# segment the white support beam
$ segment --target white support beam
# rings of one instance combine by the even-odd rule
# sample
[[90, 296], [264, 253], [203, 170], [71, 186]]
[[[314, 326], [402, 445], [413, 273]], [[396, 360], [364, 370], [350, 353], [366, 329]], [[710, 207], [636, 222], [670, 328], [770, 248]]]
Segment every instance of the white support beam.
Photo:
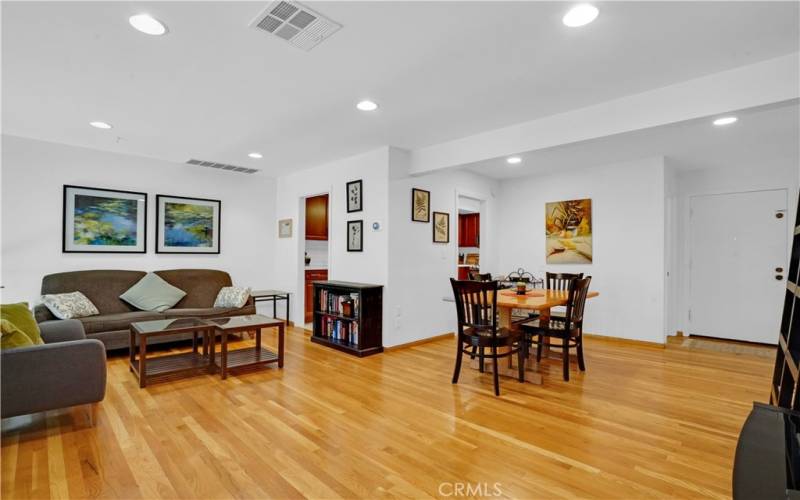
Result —
[[652, 127], [784, 101], [800, 97], [800, 52], [725, 71], [579, 109], [414, 150], [411, 155], [410, 173], [417, 175], [459, 165]]

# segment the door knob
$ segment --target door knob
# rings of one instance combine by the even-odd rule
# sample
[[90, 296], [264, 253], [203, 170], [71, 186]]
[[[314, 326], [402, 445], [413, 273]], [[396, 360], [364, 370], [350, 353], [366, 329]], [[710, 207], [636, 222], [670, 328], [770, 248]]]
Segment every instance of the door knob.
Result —
[[779, 281], [783, 279], [783, 276], [779, 274], [779, 275], [774, 276], [776, 277], [774, 278]]

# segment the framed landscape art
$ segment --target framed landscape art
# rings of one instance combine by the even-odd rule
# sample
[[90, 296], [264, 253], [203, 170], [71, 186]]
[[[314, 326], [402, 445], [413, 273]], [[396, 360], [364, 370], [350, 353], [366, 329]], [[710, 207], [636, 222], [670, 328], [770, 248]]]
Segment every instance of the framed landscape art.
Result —
[[356, 181], [347, 182], [347, 212], [349, 213], [363, 211], [363, 203], [362, 180], [358, 180]]
[[359, 252], [363, 251], [363, 220], [347, 221], [347, 252]]
[[215, 254], [220, 253], [220, 230], [221, 202], [217, 200], [161, 195], [157, 195], [156, 220], [156, 253], [186, 253]]
[[145, 193], [66, 185], [63, 188], [62, 239], [62, 251], [66, 253], [146, 253], [147, 194]]
[[437, 212], [433, 212], [433, 243], [449, 243], [449, 233], [450, 229], [449, 224], [449, 213]]
[[430, 222], [430, 192], [428, 191], [416, 188], [412, 188], [412, 221], [421, 222]]

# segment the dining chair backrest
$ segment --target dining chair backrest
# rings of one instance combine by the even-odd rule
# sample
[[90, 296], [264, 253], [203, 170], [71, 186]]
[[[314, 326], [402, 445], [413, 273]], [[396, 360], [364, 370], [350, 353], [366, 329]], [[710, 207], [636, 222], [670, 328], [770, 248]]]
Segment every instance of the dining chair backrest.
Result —
[[476, 281], [492, 281], [492, 277], [491, 273], [481, 273], [473, 268], [468, 271], [468, 276], [469, 280]]
[[478, 330], [490, 331], [496, 336], [497, 324], [497, 301], [498, 281], [482, 281], [456, 280], [451, 278], [457, 312], [459, 333], [463, 333], [464, 328], [472, 328]]
[[556, 273], [546, 272], [546, 288], [550, 290], [558, 290], [565, 291], [569, 290], [571, 280], [583, 278], [583, 273]]
[[567, 321], [566, 329], [580, 327], [583, 320], [586, 301], [591, 280], [591, 276], [587, 276], [586, 278], [574, 279], [570, 281], [565, 317]]

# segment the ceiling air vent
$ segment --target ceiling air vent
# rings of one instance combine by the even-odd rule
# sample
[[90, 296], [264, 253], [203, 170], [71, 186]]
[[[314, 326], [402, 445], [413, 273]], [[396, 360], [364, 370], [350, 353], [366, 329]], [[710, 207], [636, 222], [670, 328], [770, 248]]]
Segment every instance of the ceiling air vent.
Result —
[[308, 52], [317, 45], [340, 29], [342, 25], [323, 16], [298, 2], [282, 1], [277, 1], [272, 3], [251, 22], [250, 27], [272, 34], [285, 40], [289, 43]]
[[251, 174], [259, 172], [259, 169], [248, 168], [227, 164], [215, 162], [198, 160], [196, 159], [190, 159], [185, 163], [192, 165], [236, 172], [240, 173]]

